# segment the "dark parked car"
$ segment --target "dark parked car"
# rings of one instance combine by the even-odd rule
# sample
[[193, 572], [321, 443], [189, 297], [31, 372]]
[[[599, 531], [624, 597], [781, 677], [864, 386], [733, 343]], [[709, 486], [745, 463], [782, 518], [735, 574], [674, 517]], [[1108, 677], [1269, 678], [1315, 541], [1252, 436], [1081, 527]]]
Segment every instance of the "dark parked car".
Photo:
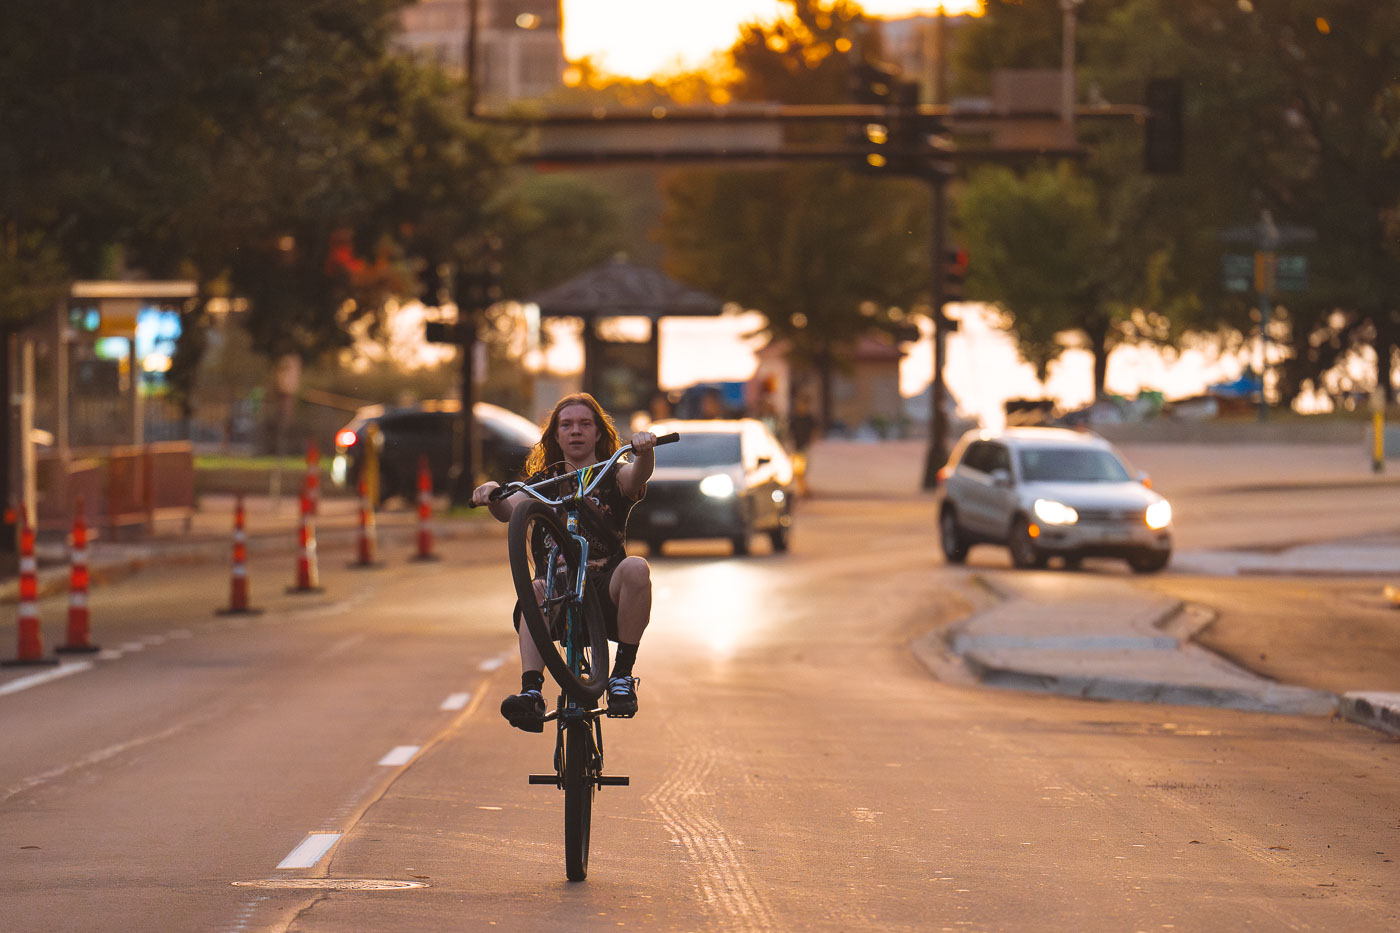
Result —
[[751, 536], [756, 532], [768, 534], [775, 552], [787, 550], [792, 522], [792, 468], [790, 459], [768, 428], [756, 419], [704, 421], [668, 420], [655, 422], [647, 429], [657, 434], [680, 433], [680, 442], [656, 448], [656, 470], [648, 483], [646, 496], [632, 511], [628, 527], [629, 538], [645, 541], [654, 554], [668, 539], [729, 538], [737, 555], [748, 554]]
[[[357, 487], [363, 458], [366, 430], [371, 423], [378, 425], [380, 436], [380, 501], [399, 495], [408, 501], [415, 501], [420, 457], [426, 454], [435, 492], [447, 490], [455, 451], [460, 403], [452, 399], [393, 408], [377, 405], [360, 409], [353, 420], [335, 434], [336, 454], [332, 466], [332, 479], [337, 485]], [[526, 418], [489, 403], [478, 402], [473, 406], [481, 442], [482, 462], [478, 472], [498, 481], [519, 478], [528, 451], [540, 438], [540, 428]]]

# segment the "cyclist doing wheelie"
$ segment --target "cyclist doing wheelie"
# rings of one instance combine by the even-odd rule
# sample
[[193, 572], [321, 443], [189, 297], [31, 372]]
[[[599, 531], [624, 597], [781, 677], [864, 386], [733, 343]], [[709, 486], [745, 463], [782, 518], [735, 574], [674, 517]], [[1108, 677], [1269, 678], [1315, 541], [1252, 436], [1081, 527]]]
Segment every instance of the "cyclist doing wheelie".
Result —
[[[617, 643], [614, 667], [607, 683], [607, 716], [630, 717], [637, 713], [636, 678], [631, 674], [642, 634], [649, 623], [652, 591], [649, 566], [643, 557], [625, 555], [626, 527], [631, 508], [643, 497], [654, 466], [655, 434], [640, 432], [631, 436], [633, 456], [608, 473], [588, 498], [590, 520], [581, 524], [581, 532], [588, 542], [587, 584], [600, 598], [609, 638]], [[555, 406], [539, 440], [526, 459], [527, 484], [571, 472], [608, 460], [623, 445], [615, 427], [591, 394], [579, 393], [564, 397]], [[542, 732], [546, 710], [542, 693], [545, 663], [538, 647], [516, 613], [522, 669], [522, 690], [502, 701], [501, 714], [515, 727], [528, 732]], [[496, 519], [508, 524], [515, 509], [531, 499], [523, 492], [492, 502], [489, 495], [500, 485], [492, 480], [474, 489], [472, 504], [485, 505]], [[543, 599], [544, 581], [534, 580], [537, 597]]]

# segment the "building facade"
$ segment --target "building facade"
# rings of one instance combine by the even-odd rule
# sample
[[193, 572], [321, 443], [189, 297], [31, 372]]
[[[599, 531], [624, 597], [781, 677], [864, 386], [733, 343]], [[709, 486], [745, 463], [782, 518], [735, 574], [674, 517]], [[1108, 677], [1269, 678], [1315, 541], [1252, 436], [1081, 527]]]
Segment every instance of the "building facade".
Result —
[[[515, 100], [543, 97], [560, 87], [566, 65], [561, 38], [562, 19], [559, 0], [476, 0], [477, 14], [476, 28], [478, 101], [489, 106], [500, 106]], [[449, 69], [464, 69], [469, 35], [468, 21], [472, 0], [424, 0], [402, 9], [400, 45], [415, 54]]]

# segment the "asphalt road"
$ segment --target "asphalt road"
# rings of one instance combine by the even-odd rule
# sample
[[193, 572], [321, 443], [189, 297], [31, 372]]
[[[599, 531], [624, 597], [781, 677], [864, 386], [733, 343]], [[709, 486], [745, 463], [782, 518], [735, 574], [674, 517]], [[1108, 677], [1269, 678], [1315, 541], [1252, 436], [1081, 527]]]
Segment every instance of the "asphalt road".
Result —
[[[1400, 743], [1350, 722], [1189, 707], [1096, 703], [939, 682], [908, 651], [911, 639], [987, 604], [977, 574], [1004, 572], [990, 549], [967, 569], [944, 568], [934, 554], [930, 500], [894, 497], [806, 502], [792, 553], [733, 560], [722, 546], [678, 546], [654, 564], [656, 619], [639, 658], [642, 710], [637, 720], [605, 722], [608, 771], [631, 775], [632, 787], [603, 789], [596, 802], [590, 879], [575, 885], [563, 880], [562, 794], [524, 779], [548, 768], [552, 738], [510, 731], [494, 708], [517, 684], [500, 539], [445, 542], [443, 562], [342, 570], [348, 551], [322, 553], [323, 596], [285, 595], [285, 554], [254, 559], [253, 596], [267, 613], [250, 619], [213, 617], [226, 598], [226, 570], [215, 563], [157, 567], [93, 593], [95, 637], [119, 657], [0, 698], [6, 753], [0, 761], [0, 925], [6, 930], [394, 931], [439, 930], [1056, 930], [1389, 929], [1400, 920], [1400, 835], [1394, 786]], [[1166, 575], [1151, 583], [1245, 604], [1278, 581]], [[1290, 626], [1326, 625], [1327, 604], [1298, 599]], [[43, 605], [50, 644], [61, 635], [61, 602]], [[329, 851], [282, 869], [308, 839]], [[1126, 573], [1106, 563], [1063, 581]]]

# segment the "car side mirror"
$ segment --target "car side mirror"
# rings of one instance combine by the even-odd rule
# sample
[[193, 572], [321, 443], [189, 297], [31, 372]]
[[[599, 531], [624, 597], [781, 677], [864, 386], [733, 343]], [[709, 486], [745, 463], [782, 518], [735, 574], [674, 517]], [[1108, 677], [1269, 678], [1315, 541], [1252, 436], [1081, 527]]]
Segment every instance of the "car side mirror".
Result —
[[990, 474], [994, 486], [1001, 488], [1009, 488], [1012, 484], [1011, 475], [1009, 471], [1005, 469], [994, 469]]
[[1138, 480], [1143, 486], [1149, 489], [1153, 488], [1153, 483], [1149, 474], [1144, 471], [1138, 471]]

